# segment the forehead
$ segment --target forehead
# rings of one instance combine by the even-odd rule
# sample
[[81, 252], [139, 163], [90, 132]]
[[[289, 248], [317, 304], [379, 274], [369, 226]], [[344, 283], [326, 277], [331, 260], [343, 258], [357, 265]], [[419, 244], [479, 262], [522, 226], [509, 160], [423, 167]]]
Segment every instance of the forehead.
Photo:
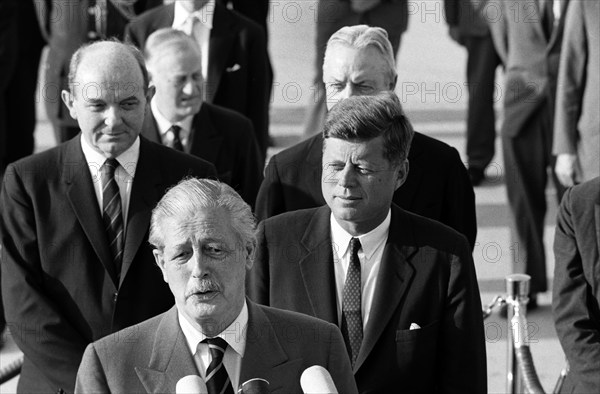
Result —
[[380, 51], [372, 45], [358, 49], [353, 48], [341, 43], [337, 43], [327, 49], [327, 54], [324, 65], [324, 76], [347, 76], [356, 77], [361, 76], [367, 78], [384, 78], [388, 65]]
[[166, 247], [189, 242], [204, 242], [213, 241], [222, 242], [230, 244], [235, 242], [236, 234], [233, 229], [230, 216], [227, 211], [222, 208], [208, 208], [206, 209], [200, 209], [190, 216], [164, 219], [162, 227]]
[[115, 97], [122, 98], [128, 96], [142, 96], [144, 93], [143, 78], [140, 66], [132, 55], [127, 52], [103, 54], [101, 51], [93, 50], [88, 53], [84, 53], [78, 66], [74, 81], [75, 85], [73, 88], [76, 93], [81, 92], [83, 96], [91, 99]]
[[377, 162], [387, 161], [384, 156], [384, 146], [383, 137], [379, 136], [368, 140], [345, 140], [337, 138], [326, 138], [324, 141], [324, 154], [323, 156], [329, 160], [339, 160], [346, 161], [349, 159], [352, 161], [362, 160], [366, 161]]
[[192, 45], [179, 45], [170, 47], [158, 48], [156, 51], [152, 59], [152, 68], [157, 69], [159, 77], [162, 74], [169, 74], [190, 73], [202, 70], [201, 69], [201, 55], [199, 49]]

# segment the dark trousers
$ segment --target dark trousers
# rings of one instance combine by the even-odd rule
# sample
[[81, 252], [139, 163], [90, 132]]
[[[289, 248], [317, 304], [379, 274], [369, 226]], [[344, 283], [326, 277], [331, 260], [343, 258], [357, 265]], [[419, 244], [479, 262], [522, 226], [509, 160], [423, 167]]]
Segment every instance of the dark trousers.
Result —
[[[542, 105], [530, 118], [515, 137], [508, 137], [506, 133], [502, 132], [503, 152], [505, 167], [505, 176], [508, 199], [514, 218], [516, 244], [511, 245], [514, 252], [514, 271], [526, 273], [531, 276], [531, 283], [530, 292], [535, 293], [547, 291], [547, 278], [545, 254], [543, 241], [544, 221], [547, 208], [545, 191], [548, 178], [548, 170], [551, 169], [554, 183], [557, 189], [557, 198], [559, 202], [565, 190], [558, 181], [554, 173], [554, 159], [551, 153], [552, 145], [552, 115], [546, 105]], [[510, 127], [510, 121], [506, 121], [503, 127]]]
[[494, 87], [496, 67], [502, 62], [495, 50], [491, 35], [482, 36], [469, 36], [465, 38], [465, 45], [468, 53], [467, 68], [467, 80], [469, 88], [469, 96], [467, 122], [467, 136], [466, 151], [468, 159], [468, 166], [476, 168], [485, 169], [493, 159], [495, 151], [495, 138]]

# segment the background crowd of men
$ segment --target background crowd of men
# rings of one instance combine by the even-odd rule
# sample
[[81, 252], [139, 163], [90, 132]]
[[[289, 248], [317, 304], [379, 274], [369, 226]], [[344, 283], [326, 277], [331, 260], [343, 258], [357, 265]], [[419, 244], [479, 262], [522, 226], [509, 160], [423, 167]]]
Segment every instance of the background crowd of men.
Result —
[[[174, 392], [180, 381], [197, 374], [210, 393], [232, 393], [252, 377], [269, 380], [271, 390], [301, 393], [300, 378], [311, 365], [322, 365], [339, 392], [487, 392], [487, 370], [480, 295], [472, 254], [477, 235], [474, 189], [485, 180], [485, 170], [495, 155], [494, 81], [498, 65], [503, 66], [503, 120], [500, 132], [508, 201], [513, 215], [519, 260], [532, 278], [528, 309], [537, 307], [537, 295], [548, 290], [543, 236], [548, 178], [553, 179], [560, 206], [554, 248], [556, 259], [552, 302], [557, 332], [571, 368], [564, 387], [569, 392], [597, 392], [600, 388], [600, 115], [600, 2], [583, 0], [444, 1], [450, 37], [466, 48], [468, 92], [466, 167], [454, 147], [414, 130], [394, 91], [398, 78], [395, 59], [401, 51], [401, 37], [408, 25], [408, 0], [319, 0], [316, 29], [318, 99], [308, 109], [304, 140], [266, 160], [269, 144], [269, 104], [273, 75], [267, 47], [267, 1], [182, 0], [174, 1], [6, 1], [0, 3], [0, 173], [3, 178], [0, 202], [2, 317], [20, 333], [13, 338], [24, 354], [18, 392]], [[41, 49], [48, 44], [44, 78], [60, 98], [44, 102], [59, 146], [33, 155], [34, 99]]]

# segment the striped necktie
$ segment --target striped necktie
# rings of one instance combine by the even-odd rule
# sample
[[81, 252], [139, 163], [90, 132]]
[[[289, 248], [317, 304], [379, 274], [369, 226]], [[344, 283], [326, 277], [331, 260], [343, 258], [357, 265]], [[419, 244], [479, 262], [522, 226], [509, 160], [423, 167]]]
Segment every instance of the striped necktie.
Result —
[[353, 237], [350, 242], [350, 261], [343, 291], [342, 318], [341, 330], [350, 358], [352, 367], [354, 367], [361, 345], [363, 337], [362, 317], [361, 308], [361, 272], [360, 261], [358, 257], [358, 252], [361, 247], [359, 239]]
[[211, 361], [206, 371], [206, 377], [205, 379], [209, 394], [232, 394], [234, 393], [230, 378], [223, 363], [223, 358], [228, 345], [224, 339], [219, 337], [209, 338], [201, 341], [208, 344], [211, 357]]
[[107, 159], [102, 167], [103, 212], [103, 219], [111, 253], [117, 278], [120, 276], [123, 248], [124, 231], [120, 193], [119, 188], [114, 175], [119, 163], [115, 158]]

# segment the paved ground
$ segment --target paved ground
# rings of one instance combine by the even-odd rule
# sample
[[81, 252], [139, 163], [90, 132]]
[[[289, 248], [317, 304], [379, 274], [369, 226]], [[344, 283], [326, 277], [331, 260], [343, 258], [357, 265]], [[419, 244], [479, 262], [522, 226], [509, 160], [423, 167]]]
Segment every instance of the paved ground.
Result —
[[[399, 76], [397, 92], [417, 130], [442, 140], [464, 153], [464, 121], [467, 92], [464, 77], [465, 51], [447, 38], [447, 29], [441, 11], [444, 5], [439, 1], [412, 1], [409, 31], [404, 35], [398, 63]], [[270, 48], [275, 70], [275, 76], [271, 116], [271, 132], [277, 145], [269, 150], [271, 154], [301, 139], [303, 117], [307, 103], [312, 99], [312, 67], [314, 60], [314, 12], [317, 1], [271, 1]], [[497, 294], [504, 294], [504, 277], [512, 271], [512, 251], [516, 246], [511, 239], [510, 220], [503, 175], [505, 165], [498, 153], [488, 171], [488, 181], [476, 190], [479, 231], [474, 256], [483, 302], [487, 303]], [[564, 357], [557, 340], [551, 318], [550, 293], [541, 295], [541, 309], [530, 314], [528, 330], [532, 340], [532, 350], [538, 373], [547, 392], [551, 390], [564, 364]], [[495, 314], [485, 321], [487, 342], [489, 393], [505, 393], [507, 337], [507, 323]], [[548, 260], [548, 272], [552, 274], [554, 262], [551, 248], [556, 210], [554, 190], [549, 188], [547, 194], [550, 211], [547, 217], [546, 240]], [[54, 140], [42, 109], [36, 136], [37, 151], [54, 145]], [[7, 345], [0, 353], [0, 368], [6, 365], [19, 355], [10, 335], [6, 333]], [[16, 383], [15, 379], [0, 387], [1, 394], [15, 392]], [[497, 152], [501, 149], [498, 139]]]

